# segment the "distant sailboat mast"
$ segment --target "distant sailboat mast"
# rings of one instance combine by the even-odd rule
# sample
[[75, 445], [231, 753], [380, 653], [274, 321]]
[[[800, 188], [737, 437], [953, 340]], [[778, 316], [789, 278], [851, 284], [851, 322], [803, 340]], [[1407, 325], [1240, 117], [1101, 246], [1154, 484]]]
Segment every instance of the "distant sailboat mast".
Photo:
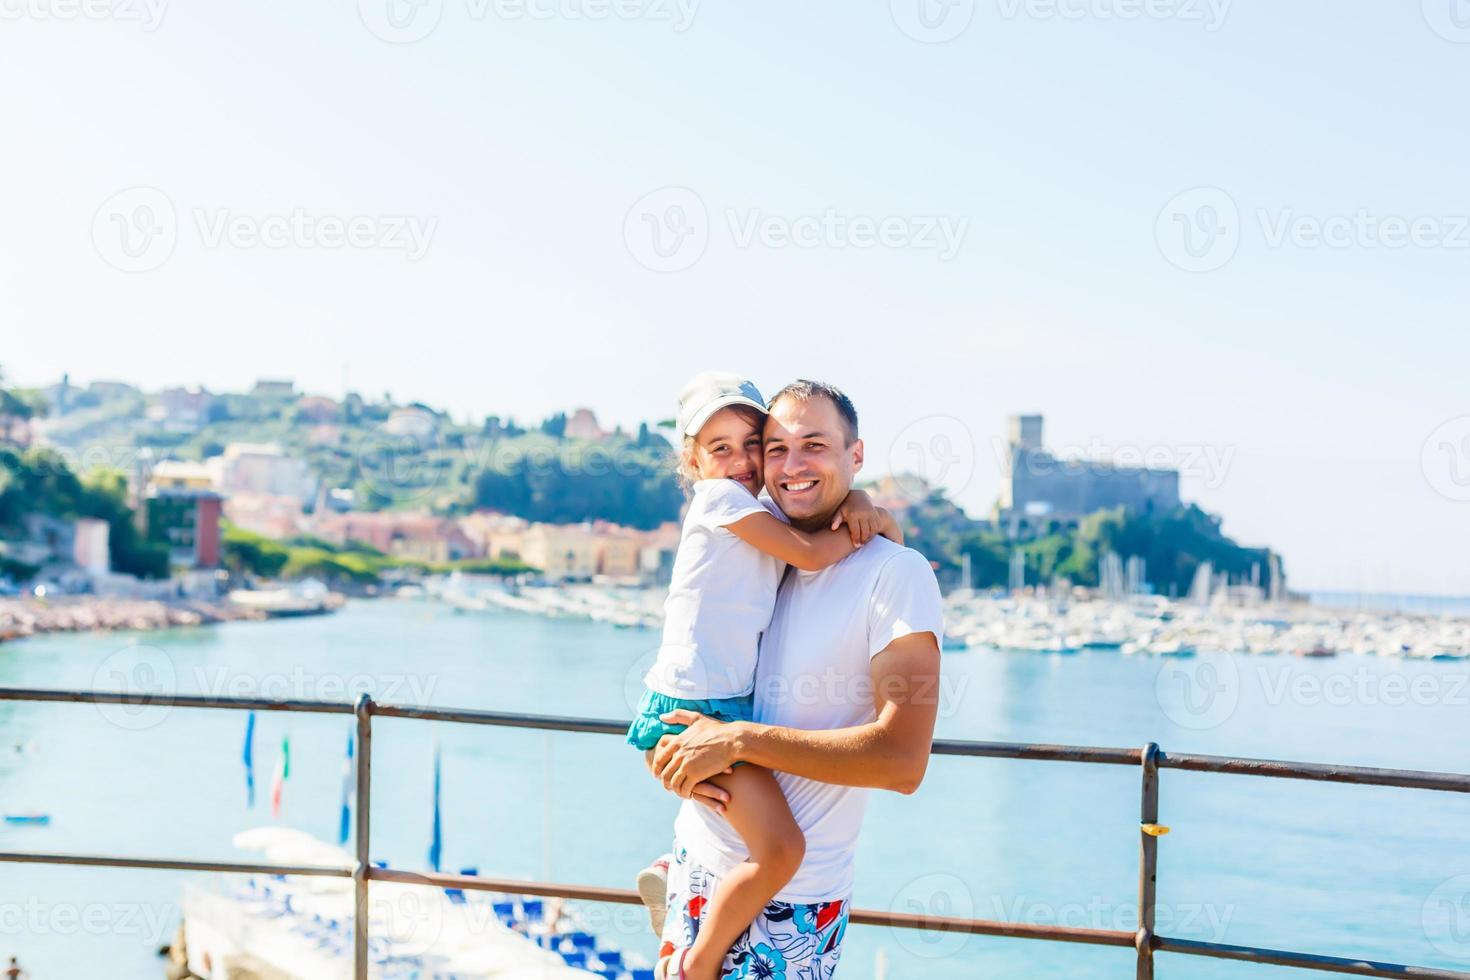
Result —
[[1194, 575], [1188, 595], [1189, 602], [1202, 606], [1209, 605], [1214, 584], [1214, 572], [1211, 563], [1207, 561], [1199, 564]]

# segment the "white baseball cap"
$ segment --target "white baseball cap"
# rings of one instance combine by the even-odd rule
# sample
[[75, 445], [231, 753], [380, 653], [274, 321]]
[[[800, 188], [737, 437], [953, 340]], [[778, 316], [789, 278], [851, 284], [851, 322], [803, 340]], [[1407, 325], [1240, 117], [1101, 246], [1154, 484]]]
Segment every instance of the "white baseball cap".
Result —
[[680, 433], [694, 437], [714, 414], [723, 408], [734, 405], [747, 405], [765, 414], [766, 410], [762, 395], [752, 382], [733, 373], [714, 371], [706, 371], [700, 373], [688, 382], [680, 392], [677, 422]]

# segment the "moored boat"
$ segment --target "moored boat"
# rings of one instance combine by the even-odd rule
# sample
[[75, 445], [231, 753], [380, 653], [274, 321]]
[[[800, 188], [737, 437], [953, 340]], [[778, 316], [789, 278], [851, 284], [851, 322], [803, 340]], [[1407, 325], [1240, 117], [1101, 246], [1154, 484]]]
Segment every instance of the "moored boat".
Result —
[[50, 814], [38, 813], [17, 813], [15, 814], [5, 814], [3, 818], [4, 822], [10, 825], [22, 825], [45, 826], [50, 824]]

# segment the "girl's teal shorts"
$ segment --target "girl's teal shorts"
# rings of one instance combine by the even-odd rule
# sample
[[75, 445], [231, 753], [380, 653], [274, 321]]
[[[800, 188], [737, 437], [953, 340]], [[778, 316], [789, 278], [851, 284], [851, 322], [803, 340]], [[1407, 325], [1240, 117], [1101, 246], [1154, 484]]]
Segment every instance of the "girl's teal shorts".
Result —
[[675, 698], [650, 690], [645, 691], [626, 737], [627, 743], [643, 751], [654, 748], [662, 736], [681, 732], [688, 726], [668, 724], [660, 719], [662, 714], [682, 709], [696, 712], [724, 722], [753, 720], [753, 695], [748, 694], [742, 697], [704, 700]]

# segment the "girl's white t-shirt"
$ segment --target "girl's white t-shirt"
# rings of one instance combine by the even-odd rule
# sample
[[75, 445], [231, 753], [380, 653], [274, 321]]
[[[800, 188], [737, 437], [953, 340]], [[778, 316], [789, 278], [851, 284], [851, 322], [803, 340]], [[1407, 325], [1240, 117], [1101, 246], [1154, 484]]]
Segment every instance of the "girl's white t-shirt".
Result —
[[786, 520], [770, 499], [755, 497], [735, 480], [725, 478], [696, 481], [683, 525], [666, 604], [662, 643], [655, 663], [643, 679], [648, 688], [670, 697], [697, 700], [740, 697], [753, 692], [760, 636], [769, 624], [785, 563], [756, 549], [729, 530], [730, 525], [752, 514], [769, 513]]

